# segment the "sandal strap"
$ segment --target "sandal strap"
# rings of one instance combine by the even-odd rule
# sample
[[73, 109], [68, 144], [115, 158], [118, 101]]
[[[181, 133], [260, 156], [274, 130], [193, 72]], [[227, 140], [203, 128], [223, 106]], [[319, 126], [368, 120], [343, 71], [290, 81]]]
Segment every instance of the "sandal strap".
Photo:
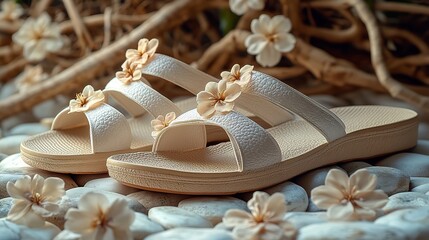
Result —
[[[344, 123], [331, 111], [319, 103], [277, 79], [268, 75], [257, 71], [253, 71], [251, 80], [243, 90], [243, 92], [253, 96], [265, 99], [281, 107], [285, 110], [290, 111], [301, 117], [308, 122], [314, 127], [330, 142], [346, 135]], [[243, 101], [249, 101], [243, 93], [237, 100], [236, 102]], [[267, 110], [264, 114], [272, 114]]]
[[[207, 139], [205, 128], [206, 125], [215, 125], [223, 128], [227, 134], [233, 147], [239, 171], [243, 171], [257, 169], [275, 164], [281, 161], [281, 150], [274, 138], [263, 128], [242, 114], [235, 112], [231, 112], [225, 115], [215, 115], [208, 119], [202, 119], [195, 109], [182, 114], [167, 127], [160, 132], [153, 146], [153, 151], [157, 152], [164, 151], [186, 151], [198, 149], [206, 147]], [[183, 142], [178, 138], [183, 138]]]
[[[196, 95], [205, 88], [205, 85], [209, 82], [218, 82], [219, 80], [180, 61], [171, 57], [157, 53], [142, 67], [142, 74], [159, 77], [175, 84], [183, 88]], [[272, 126], [274, 126], [287, 121], [293, 119], [293, 116], [283, 108], [264, 99], [256, 98], [252, 95], [242, 96], [247, 94], [244, 93], [240, 98], [244, 98], [236, 102], [237, 106], [252, 113]]]
[[170, 112], [174, 112], [179, 116], [182, 112], [173, 102], [146, 84], [141, 81], [134, 81], [129, 84], [125, 84], [116, 78], [113, 78], [106, 86], [103, 91], [106, 95], [111, 96], [134, 117], [140, 116], [144, 114], [145, 110], [155, 118], [160, 115], [164, 115]]
[[109, 152], [119, 150], [130, 149], [132, 136], [130, 127], [126, 118], [124, 115], [114, 108], [107, 104], [103, 103], [102, 105], [94, 109], [84, 112], [75, 112], [69, 113], [69, 109], [68, 107], [61, 111], [55, 118], [52, 125], [52, 130], [63, 130], [89, 125], [90, 132], [89, 134], [91, 142], [91, 148], [93, 153], [102, 152]]

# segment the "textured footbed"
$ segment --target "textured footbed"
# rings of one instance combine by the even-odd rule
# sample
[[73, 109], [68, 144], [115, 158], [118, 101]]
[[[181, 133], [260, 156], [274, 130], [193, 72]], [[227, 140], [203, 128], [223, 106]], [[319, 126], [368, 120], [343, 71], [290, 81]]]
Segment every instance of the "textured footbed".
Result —
[[[153, 130], [150, 123], [153, 118], [150, 114], [143, 114], [142, 116], [129, 118], [128, 122], [131, 129], [132, 139], [130, 149], [125, 149], [121, 151], [102, 153], [92, 153], [89, 132], [89, 126], [84, 126], [66, 130], [51, 130], [29, 138], [21, 143], [21, 149], [22, 159], [30, 165], [39, 168], [50, 171], [73, 173], [89, 173], [108, 172], [105, 163], [107, 157], [114, 154], [146, 151], [150, 151], [153, 143], [153, 137], [150, 135]], [[196, 101], [194, 96], [188, 98], [179, 100], [174, 103], [184, 112], [196, 107]], [[211, 141], [225, 140], [227, 137], [223, 132], [215, 133], [219, 130], [213, 129], [208, 130], [216, 134], [211, 135]], [[252, 115], [251, 119], [256, 119]], [[92, 162], [92, 166], [87, 164]]]
[[[416, 113], [410, 110], [398, 108], [378, 106], [354, 106], [330, 109], [345, 123], [347, 135], [328, 144], [322, 134], [305, 121], [301, 119], [290, 121], [267, 130], [278, 143], [282, 152], [282, 161], [274, 166], [250, 172], [239, 172], [231, 144], [231, 142], [224, 142], [201, 149], [184, 152], [142, 152], [110, 156], [107, 162], [107, 167], [111, 176], [124, 184], [140, 188], [168, 192], [176, 192], [192, 194], [226, 194], [253, 190], [268, 186], [295, 176], [313, 168], [337, 162], [360, 158], [367, 158], [409, 148], [416, 144], [416, 138], [418, 122]], [[182, 140], [178, 135], [178, 141]], [[266, 175], [271, 175], [267, 179]]]

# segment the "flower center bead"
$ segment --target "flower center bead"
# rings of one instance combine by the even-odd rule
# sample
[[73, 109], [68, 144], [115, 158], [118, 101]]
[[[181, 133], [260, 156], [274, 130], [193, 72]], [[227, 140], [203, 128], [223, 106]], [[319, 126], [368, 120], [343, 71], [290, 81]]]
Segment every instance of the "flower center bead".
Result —
[[77, 93], [79, 94], [76, 94], [76, 98], [79, 102], [81, 107], [83, 107], [86, 103], [87, 105], [88, 101], [87, 97], [83, 96], [81, 93]]
[[106, 226], [107, 222], [106, 216], [102, 210], [99, 210], [98, 217], [93, 221], [91, 226], [94, 228], [97, 228], [99, 226], [103, 227]]
[[43, 200], [41, 194], [37, 193], [33, 194], [30, 198], [31, 202], [36, 203], [34, 204], [40, 205], [40, 204], [42, 201]]

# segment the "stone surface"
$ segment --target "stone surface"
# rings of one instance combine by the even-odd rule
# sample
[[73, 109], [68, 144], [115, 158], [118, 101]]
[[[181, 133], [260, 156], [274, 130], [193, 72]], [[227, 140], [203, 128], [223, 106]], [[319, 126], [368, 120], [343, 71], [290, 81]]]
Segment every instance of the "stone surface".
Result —
[[343, 170], [339, 167], [335, 166], [331, 166], [329, 167], [319, 168], [305, 173], [301, 175], [294, 178], [293, 181], [294, 182], [300, 186], [304, 188], [307, 193], [309, 197], [311, 193], [311, 190], [318, 186], [323, 185], [324, 185], [326, 176], [329, 171], [330, 170], [334, 168], [336, 169]]
[[238, 209], [248, 211], [247, 203], [240, 199], [232, 197], [224, 196], [220, 196], [218, 197], [199, 197], [189, 198], [184, 200], [179, 203], [178, 207], [197, 214], [207, 219], [214, 225], [222, 221], [223, 217], [227, 210], [234, 209]]
[[312, 201], [310, 197], [309, 198], [309, 203], [308, 207], [306, 211], [309, 212], [314, 212], [327, 211], [322, 209], [321, 209], [316, 206]]
[[38, 123], [23, 123], [12, 128], [8, 133], [10, 135], [34, 135], [50, 130], [48, 126]]
[[56, 236], [55, 237], [53, 240], [80, 240], [81, 235], [67, 230], [63, 230]]
[[65, 190], [77, 187], [77, 184], [71, 179], [70, 175], [51, 172], [31, 167], [22, 160], [19, 154], [15, 154], [3, 159], [0, 163], [0, 172], [6, 174], [28, 175], [32, 176], [38, 174], [44, 178], [51, 177], [58, 177], [64, 180], [65, 184]]
[[424, 184], [428, 184], [429, 182], [429, 178], [425, 177], [410, 177], [410, 189], [412, 189], [416, 187]]
[[189, 198], [192, 196], [187, 195], [171, 194], [167, 193], [155, 192], [143, 190], [141, 190], [141, 191], [129, 194], [127, 196], [138, 201], [140, 203], [147, 209], [149, 210], [154, 207], [163, 206], [178, 206], [179, 202], [187, 198]]
[[382, 217], [378, 218], [375, 222], [377, 224], [388, 225], [402, 230], [402, 232], [406, 234], [407, 239], [427, 240], [429, 235], [429, 207], [423, 208], [409, 209], [399, 210]]
[[86, 183], [92, 180], [96, 179], [109, 177], [108, 173], [103, 173], [105, 174], [71, 174], [72, 179], [74, 180], [79, 187], [83, 187]]
[[297, 229], [299, 229], [308, 225], [314, 224], [323, 223], [328, 221], [327, 218], [326, 212], [289, 212], [285, 214], [284, 220], [288, 221], [294, 225]]
[[35, 118], [33, 114], [28, 112], [23, 112], [10, 117], [5, 119], [0, 122], [2, 128], [6, 131], [18, 125], [24, 123], [35, 122], [39, 121]]
[[360, 169], [368, 167], [372, 167], [372, 165], [368, 163], [361, 161], [352, 161], [354, 162], [350, 162], [339, 164], [340, 167], [346, 171], [348, 175], [350, 175], [356, 171]]
[[419, 154], [428, 155], [429, 155], [429, 140], [418, 140], [417, 145], [413, 148], [410, 151], [410, 152]]
[[27, 138], [29, 136], [25, 135], [13, 135], [15, 136], [10, 136], [0, 139], [0, 152], [1, 152], [5, 154], [10, 155], [21, 152], [20, 151], [20, 146], [21, 142]]
[[0, 162], [7, 157], [8, 157], [8, 155], [1, 153], [0, 154]]
[[421, 194], [423, 193], [413, 192], [404, 192], [402, 193], [398, 193], [389, 197], [389, 201], [383, 209], [386, 211], [391, 211], [405, 208], [409, 208], [424, 207], [429, 206], [429, 195]]
[[423, 122], [419, 124], [418, 133], [418, 139], [420, 139], [429, 140], [429, 124], [425, 123], [423, 123]]
[[182, 227], [203, 228], [210, 228], [214, 226], [208, 220], [201, 216], [195, 213], [186, 210], [181, 208], [169, 206], [165, 206], [163, 207], [155, 207], [150, 209], [148, 215], [150, 220], [158, 223], [167, 229]]
[[165, 230], [164, 229], [161, 225], [150, 220], [149, 219], [145, 214], [136, 212], [135, 215], [135, 219], [131, 226], [130, 225], [130, 229], [133, 234], [134, 239], [143, 239], [148, 236]]
[[429, 192], [429, 182], [428, 184], [424, 184], [416, 187], [410, 190], [413, 192], [417, 192], [421, 193], [426, 194]]
[[134, 192], [140, 191], [140, 189], [138, 189], [126, 186], [120, 183], [116, 180], [110, 177], [105, 178], [95, 179], [94, 179], [87, 182], [84, 186], [85, 187], [94, 188], [126, 195], [127, 195]]
[[227, 231], [219, 229], [204, 229], [198, 228], [200, 229], [192, 228], [174, 228], [176, 229], [171, 229], [167, 231], [149, 236], [144, 240], [202, 240], [233, 240], [231, 233]]
[[410, 177], [402, 172], [402, 171], [395, 168], [387, 167], [374, 166], [365, 168], [371, 173], [377, 176], [377, 188], [382, 190], [389, 196], [401, 192], [409, 191]]
[[[267, 188], [260, 190], [261, 191], [266, 192], [271, 195], [277, 192], [282, 193], [285, 197], [288, 212], [293, 212], [306, 211], [309, 203], [308, 197], [306, 191], [300, 186], [292, 182], [287, 181], [277, 185]], [[253, 197], [253, 192], [246, 193], [240, 194], [240, 198], [247, 202], [249, 200]]]
[[4, 99], [18, 92], [18, 90], [16, 86], [15, 82], [8, 82], [8, 83], [1, 85], [0, 86], [0, 99]]
[[9, 197], [5, 197], [5, 198], [0, 199], [0, 218], [2, 218], [6, 217], [9, 211], [12, 206], [13, 202], [13, 198]]
[[429, 177], [429, 156], [420, 154], [412, 153], [397, 153], [399, 154], [392, 155], [376, 163], [376, 165], [396, 168], [403, 171], [406, 174], [413, 177]]
[[23, 240], [21, 239], [30, 240], [50, 240], [54, 238], [59, 232], [60, 234], [60, 229], [54, 225], [45, 222], [45, 226], [40, 228], [30, 228], [23, 225], [18, 225], [5, 219], [0, 219], [0, 234], [1, 232], [0, 238], [6, 240]]
[[54, 99], [51, 99], [43, 102], [33, 107], [33, 113], [38, 119], [55, 117], [58, 113], [66, 107], [67, 107], [69, 103], [69, 99], [63, 96], [58, 96]]
[[402, 240], [406, 239], [406, 235], [399, 229], [379, 224], [375, 224], [368, 222], [329, 222], [327, 223], [313, 224], [304, 227], [300, 229], [299, 234], [297, 240], [343, 240], [366, 240], [381, 239], [398, 240]]

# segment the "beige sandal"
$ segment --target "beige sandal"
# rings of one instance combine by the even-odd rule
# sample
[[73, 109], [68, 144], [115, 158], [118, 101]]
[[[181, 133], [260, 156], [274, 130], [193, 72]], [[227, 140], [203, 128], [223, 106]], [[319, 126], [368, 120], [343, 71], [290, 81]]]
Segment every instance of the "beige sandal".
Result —
[[[80, 95], [80, 104], [84, 106], [80, 111], [70, 112], [70, 108], [65, 109], [57, 115], [50, 131], [31, 137], [21, 143], [21, 157], [28, 164], [34, 167], [54, 172], [84, 174], [107, 172], [106, 161], [108, 157], [115, 154], [147, 151], [151, 150], [153, 142], [151, 121], [160, 116], [166, 116], [169, 112], [177, 115], [196, 107], [195, 100], [189, 101], [189, 99], [174, 103], [144, 83], [145, 79], [125, 83], [114, 77], [107, 85], [103, 91], [104, 95], [112, 97], [130, 114], [132, 118], [127, 118], [119, 111], [102, 101], [85, 103], [90, 97]], [[195, 94], [208, 82], [218, 80], [175, 59], [161, 54], [154, 54], [142, 67], [141, 71], [143, 75], [155, 76], [171, 82]], [[279, 107], [265, 101], [260, 103], [258, 110], [253, 112], [252, 119], [272, 125], [285, 119], [289, 119], [291, 115], [283, 111]], [[218, 141], [225, 138], [223, 132], [209, 130], [212, 132], [210, 141]], [[253, 107], [252, 101], [244, 101], [236, 104], [245, 112]], [[268, 116], [266, 111], [276, 113], [276, 117]], [[91, 110], [87, 106], [92, 106]]]
[[[152, 152], [144, 152], [114, 155], [107, 160], [109, 175], [123, 184], [147, 190], [186, 194], [230, 194], [260, 189], [289, 179], [306, 171], [322, 166], [348, 160], [372, 157], [413, 147], [416, 143], [418, 122], [416, 112], [407, 109], [379, 106], [355, 106], [327, 109], [294, 89], [272, 77], [253, 70], [251, 79], [246, 85], [241, 87], [241, 95], [237, 91], [237, 83], [208, 83], [205, 91], [198, 95], [198, 108], [182, 114], [167, 127], [161, 130], [154, 143]], [[295, 119], [278, 123], [275, 127], [266, 130], [243, 115], [232, 110], [230, 105], [250, 96], [260, 99], [252, 102], [257, 109], [262, 102], [269, 101], [286, 112], [290, 111], [297, 115]], [[214, 126], [224, 130], [227, 134], [230, 141], [207, 146], [208, 134], [206, 126]], [[273, 120], [278, 114], [266, 112]], [[264, 110], [253, 109], [257, 112]]]

